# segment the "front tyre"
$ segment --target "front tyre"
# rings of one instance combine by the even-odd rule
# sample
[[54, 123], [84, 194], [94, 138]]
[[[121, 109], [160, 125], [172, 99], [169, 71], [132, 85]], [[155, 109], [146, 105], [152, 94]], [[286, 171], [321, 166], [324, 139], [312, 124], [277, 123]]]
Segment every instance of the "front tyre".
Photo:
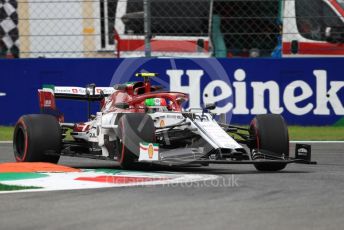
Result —
[[50, 115], [42, 114], [34, 114], [30, 115], [25, 115], [20, 118], [17, 123], [14, 130], [13, 138], [13, 142], [14, 156], [17, 162], [44, 162], [57, 163], [59, 159], [59, 156], [46, 155], [46, 152], [49, 151], [56, 153], [60, 153], [62, 137], [61, 130], [60, 126], [56, 118]]
[[125, 169], [133, 169], [137, 165], [136, 163], [139, 156], [140, 148], [140, 142], [146, 142], [151, 143], [155, 142], [155, 127], [152, 118], [148, 115], [141, 113], [129, 113], [123, 115], [119, 120], [118, 124], [119, 126], [119, 142], [118, 144], [119, 148], [118, 157], [118, 161], [121, 167]]
[[[282, 116], [275, 114], [264, 114], [262, 115], [257, 115], [252, 121], [250, 125], [250, 136], [255, 140], [251, 148], [252, 156], [253, 160], [265, 159], [259, 152], [263, 153], [265, 152], [273, 157], [277, 159], [282, 159], [285, 157], [289, 157], [289, 136], [287, 126]], [[254, 165], [257, 170], [262, 171], [278, 171], [283, 169], [286, 167], [286, 163], [276, 163], [273, 162], [269, 163], [255, 163]]]

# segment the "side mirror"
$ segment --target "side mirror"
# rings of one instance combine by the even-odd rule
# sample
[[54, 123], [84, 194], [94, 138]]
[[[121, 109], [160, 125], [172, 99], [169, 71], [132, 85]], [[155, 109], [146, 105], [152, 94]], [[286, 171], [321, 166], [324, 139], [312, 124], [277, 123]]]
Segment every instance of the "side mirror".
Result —
[[116, 103], [115, 106], [116, 108], [123, 109], [128, 109], [129, 108], [129, 104], [124, 102], [119, 102], [121, 103]]
[[344, 27], [326, 27], [325, 32], [326, 41], [330, 43], [344, 43]]
[[214, 110], [216, 108], [216, 104], [214, 103], [210, 103], [212, 104], [207, 104], [205, 105], [205, 109], [210, 110]]

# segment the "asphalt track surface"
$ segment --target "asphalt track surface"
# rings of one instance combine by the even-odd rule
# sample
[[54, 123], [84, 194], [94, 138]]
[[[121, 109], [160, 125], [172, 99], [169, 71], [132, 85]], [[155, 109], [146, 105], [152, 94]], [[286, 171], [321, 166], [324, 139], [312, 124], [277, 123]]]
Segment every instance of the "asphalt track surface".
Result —
[[[284, 171], [277, 173], [258, 173], [251, 165], [221, 165], [198, 168], [191, 168], [157, 169], [157, 171], [167, 171], [204, 174], [214, 174], [220, 176], [219, 180], [208, 183], [199, 183], [142, 187], [112, 188], [69, 191], [42, 192], [7, 194], [0, 194], [0, 229], [136, 229], [262, 229], [266, 230], [319, 229], [343, 229], [344, 221], [344, 144], [312, 144], [313, 159], [318, 161], [318, 165], [289, 165]], [[85, 168], [118, 168], [117, 163], [79, 159], [64, 157], [60, 163], [69, 166]], [[0, 162], [9, 162], [13, 160], [11, 144], [0, 144]]]

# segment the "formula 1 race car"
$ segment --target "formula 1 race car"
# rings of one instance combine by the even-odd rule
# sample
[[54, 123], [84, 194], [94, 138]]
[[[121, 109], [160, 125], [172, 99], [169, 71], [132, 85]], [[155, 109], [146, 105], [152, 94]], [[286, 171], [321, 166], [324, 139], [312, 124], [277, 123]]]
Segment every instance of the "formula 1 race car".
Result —
[[[136, 77], [142, 77], [143, 81], [116, 84], [112, 87], [96, 87], [93, 83], [85, 88], [77, 87], [60, 87], [47, 85], [38, 91], [39, 95], [41, 114], [23, 115], [18, 121], [15, 127], [13, 141], [15, 159], [20, 162], [33, 162], [37, 161], [57, 163], [61, 155], [118, 161], [121, 167], [128, 169], [140, 166], [155, 164], [172, 166], [177, 165], [241, 164], [253, 164], [259, 171], [276, 171], [284, 169], [288, 163], [300, 163], [311, 164], [311, 150], [309, 145], [297, 145], [295, 158], [289, 157], [289, 139], [287, 126], [282, 116], [274, 114], [257, 115], [252, 121], [248, 129], [218, 122], [210, 111], [216, 108], [214, 104], [207, 105], [202, 109], [194, 109], [184, 110], [182, 104], [188, 100], [188, 95], [180, 92], [170, 92], [162, 91], [162, 87], [151, 85], [150, 78], [158, 75], [153, 73], [137, 73]], [[102, 109], [94, 115], [89, 114], [89, 121], [79, 123], [64, 123], [64, 114], [57, 109], [55, 100], [59, 98], [76, 100], [99, 101]]]

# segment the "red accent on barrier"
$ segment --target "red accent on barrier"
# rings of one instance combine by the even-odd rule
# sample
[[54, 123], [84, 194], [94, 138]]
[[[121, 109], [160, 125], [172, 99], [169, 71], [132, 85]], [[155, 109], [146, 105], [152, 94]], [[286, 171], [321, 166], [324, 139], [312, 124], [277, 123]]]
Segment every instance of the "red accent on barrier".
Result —
[[[299, 44], [298, 53], [294, 55], [318, 55], [316, 56], [337, 55], [344, 56], [344, 44], [336, 44], [312, 42], [299, 42]], [[283, 42], [282, 50], [284, 55], [285, 54], [289, 55], [293, 53], [291, 53], [291, 42]]]
[[[152, 39], [151, 44], [151, 50], [154, 52], [197, 52], [197, 41], [193, 40], [156, 40]], [[118, 48], [117, 52], [120, 51], [144, 51], [144, 40], [138, 39], [120, 39], [120, 42], [118, 42]], [[209, 48], [209, 43], [208, 41], [204, 41], [204, 52], [208, 52]]]

